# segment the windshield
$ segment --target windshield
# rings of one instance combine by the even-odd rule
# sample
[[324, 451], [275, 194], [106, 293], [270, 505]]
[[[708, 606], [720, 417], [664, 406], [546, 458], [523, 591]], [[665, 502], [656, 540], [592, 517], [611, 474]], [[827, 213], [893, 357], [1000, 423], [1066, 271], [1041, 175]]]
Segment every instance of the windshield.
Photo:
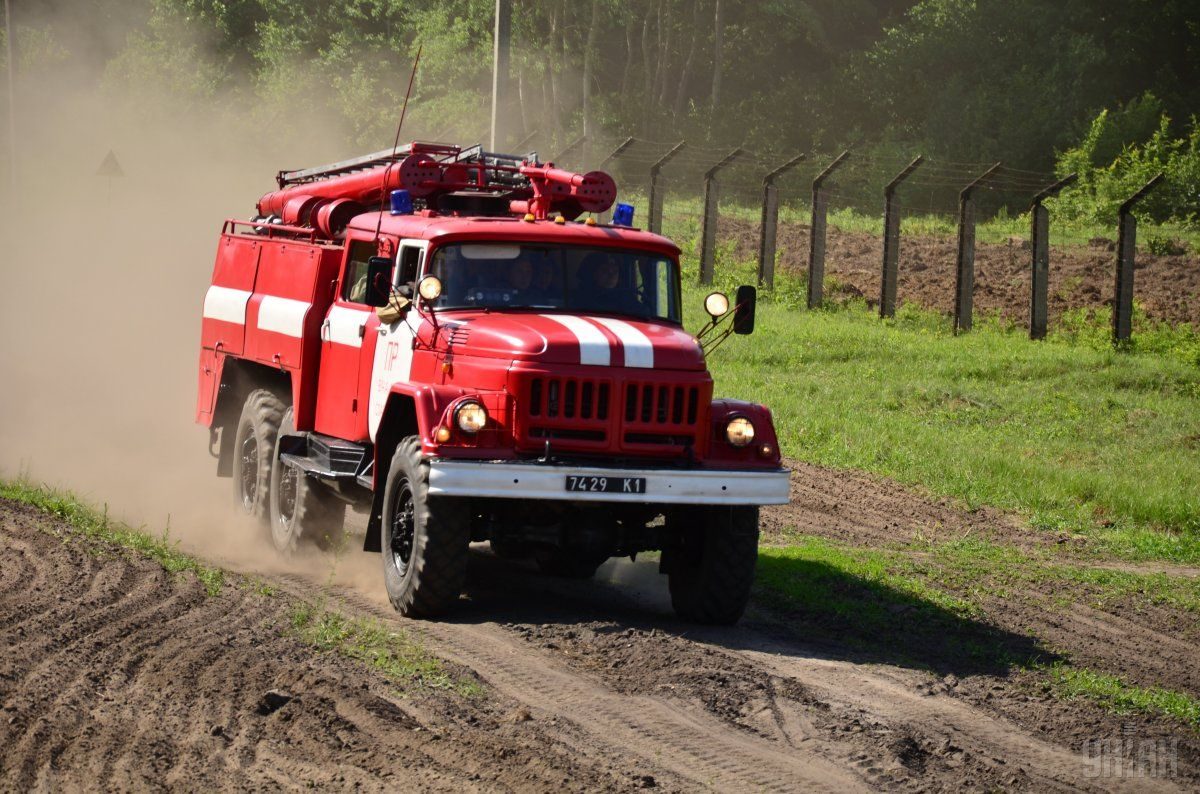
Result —
[[680, 322], [676, 262], [660, 254], [618, 249], [524, 243], [464, 243], [447, 245], [436, 250], [429, 271], [443, 282], [443, 293], [433, 306], [442, 309], [471, 308], [550, 309], [618, 314]]

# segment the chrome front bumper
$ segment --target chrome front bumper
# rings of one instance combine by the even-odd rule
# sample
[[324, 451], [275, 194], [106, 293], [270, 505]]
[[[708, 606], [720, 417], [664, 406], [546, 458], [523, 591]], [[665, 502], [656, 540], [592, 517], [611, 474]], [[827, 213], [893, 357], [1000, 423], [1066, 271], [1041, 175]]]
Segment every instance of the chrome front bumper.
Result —
[[[757, 505], [786, 504], [789, 500], [789, 471], [785, 469], [765, 470], [681, 470], [614, 468], [529, 463], [436, 460], [430, 461], [429, 490], [430, 495], [567, 501], [670, 504]], [[645, 493], [595, 492], [566, 490], [567, 476], [615, 478], [645, 478]]]

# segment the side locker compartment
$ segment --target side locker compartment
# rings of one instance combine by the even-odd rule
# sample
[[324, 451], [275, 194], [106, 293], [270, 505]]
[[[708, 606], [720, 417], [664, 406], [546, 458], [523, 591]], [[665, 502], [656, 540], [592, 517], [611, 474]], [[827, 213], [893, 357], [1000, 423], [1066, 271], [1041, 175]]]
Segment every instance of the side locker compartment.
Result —
[[319, 384], [320, 360], [323, 345], [320, 337], [322, 325], [336, 294], [338, 276], [343, 259], [344, 249], [340, 247], [326, 246], [320, 249], [314, 307], [310, 317], [315, 329], [310, 333], [306, 331], [306, 336], [310, 342], [304, 349], [303, 378], [295, 402], [296, 429], [309, 432], [314, 429]]
[[197, 422], [211, 427], [217, 392], [226, 355], [242, 356], [244, 352], [248, 303], [253, 293], [261, 248], [259, 239], [225, 232], [219, 240], [211, 285], [206, 293], [203, 304], [197, 409]]
[[262, 251], [254, 295], [249, 303], [247, 323], [251, 328], [246, 345], [246, 355], [266, 365], [291, 374], [293, 402], [297, 417], [297, 429], [309, 429], [314, 405], [320, 347], [320, 328], [332, 296], [327, 260], [337, 261], [341, 249], [293, 240], [267, 240], [262, 242]]

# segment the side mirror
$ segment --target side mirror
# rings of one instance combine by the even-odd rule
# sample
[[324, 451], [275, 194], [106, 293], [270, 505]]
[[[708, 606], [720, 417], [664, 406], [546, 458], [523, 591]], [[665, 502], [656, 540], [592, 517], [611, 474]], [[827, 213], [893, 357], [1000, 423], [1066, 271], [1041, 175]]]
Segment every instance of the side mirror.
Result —
[[736, 294], [733, 327], [734, 333], [742, 335], [752, 334], [755, 323], [756, 297], [756, 288], [749, 285], [744, 285], [739, 287]]
[[365, 303], [369, 306], [376, 308], [386, 306], [389, 301], [391, 291], [392, 259], [385, 257], [369, 257], [367, 273], [367, 287], [365, 297]]

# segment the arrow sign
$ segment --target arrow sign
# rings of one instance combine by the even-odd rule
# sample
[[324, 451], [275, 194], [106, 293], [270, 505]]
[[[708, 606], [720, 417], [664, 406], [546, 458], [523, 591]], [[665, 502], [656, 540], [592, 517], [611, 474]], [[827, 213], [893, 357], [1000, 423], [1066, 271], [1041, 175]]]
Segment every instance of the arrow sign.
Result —
[[97, 176], [113, 178], [114, 177], [123, 177], [124, 173], [116, 157], [114, 152], [110, 150], [96, 172]]

